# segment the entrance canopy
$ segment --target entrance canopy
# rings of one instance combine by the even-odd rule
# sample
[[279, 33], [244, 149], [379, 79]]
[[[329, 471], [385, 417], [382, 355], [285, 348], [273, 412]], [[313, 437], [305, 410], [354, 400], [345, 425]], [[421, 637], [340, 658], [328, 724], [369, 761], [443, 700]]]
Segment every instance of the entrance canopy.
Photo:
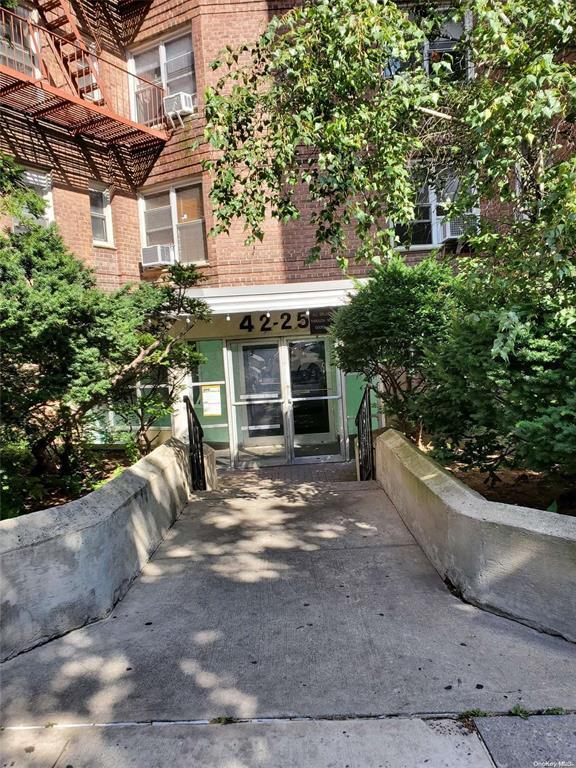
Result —
[[205, 300], [215, 315], [281, 310], [302, 310], [341, 306], [347, 303], [351, 294], [356, 291], [356, 282], [350, 280], [293, 283], [215, 288], [210, 287], [189, 289], [188, 296]]

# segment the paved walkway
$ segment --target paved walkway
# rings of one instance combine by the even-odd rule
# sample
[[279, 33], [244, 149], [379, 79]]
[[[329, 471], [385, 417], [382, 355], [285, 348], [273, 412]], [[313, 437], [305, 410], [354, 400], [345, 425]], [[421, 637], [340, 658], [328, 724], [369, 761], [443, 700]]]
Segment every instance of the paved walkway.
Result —
[[[207, 750], [213, 737], [223, 750], [242, 735], [247, 751], [261, 747], [269, 757], [200, 761], [195, 764], [237, 768], [328, 765], [356, 767], [405, 764], [384, 759], [329, 762], [320, 745], [332, 742], [326, 718], [353, 718], [353, 731], [339, 722], [339, 738], [353, 738], [366, 745], [391, 738], [389, 720], [362, 720], [366, 717], [432, 717], [474, 709], [505, 713], [516, 704], [531, 710], [555, 707], [576, 710], [576, 646], [465, 604], [449, 593], [382, 491], [373, 483], [306, 481], [255, 473], [225, 475], [223, 490], [193, 500], [112, 616], [69, 634], [2, 664], [2, 722], [11, 727], [123, 722], [125, 731], [105, 729], [68, 737], [71, 746], [92, 743], [96, 751], [135, 739], [137, 724], [154, 721], [179, 722], [186, 732], [170, 731], [183, 744], [191, 737], [190, 756], [200, 743], [185, 730], [215, 718], [242, 718], [253, 723], [231, 726], [202, 742]], [[286, 743], [302, 739], [319, 750], [317, 760], [274, 757], [270, 746], [279, 742], [258, 731], [255, 719], [295, 717], [320, 719], [323, 725], [313, 739], [293, 729]], [[38, 734], [38, 746], [59, 750], [65, 729], [7, 732], [8, 740], [16, 738], [24, 761], [22, 738]], [[137, 762], [121, 762], [57, 761], [57, 766], [112, 765], [129, 766], [180, 765], [167, 759], [154, 762], [152, 745]], [[460, 755], [455, 743], [470, 745], [467, 734], [453, 722], [442, 720], [434, 732], [455, 740], [446, 754]], [[424, 736], [432, 725], [409, 720], [431, 748], [439, 741]], [[472, 765], [486, 766], [486, 752], [469, 746]], [[466, 761], [434, 762], [425, 765], [467, 765]], [[56, 762], [30, 762], [14, 764], [54, 766]], [[154, 739], [166, 739], [166, 731], [154, 731]]]

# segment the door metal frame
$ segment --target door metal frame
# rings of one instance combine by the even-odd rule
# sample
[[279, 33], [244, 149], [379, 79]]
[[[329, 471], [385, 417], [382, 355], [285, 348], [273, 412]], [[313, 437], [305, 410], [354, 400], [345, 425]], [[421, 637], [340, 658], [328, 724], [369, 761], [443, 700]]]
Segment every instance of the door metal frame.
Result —
[[[235, 468], [242, 468], [246, 463], [239, 460], [239, 445], [236, 412], [238, 407], [255, 404], [281, 403], [284, 428], [285, 458], [284, 462], [278, 461], [278, 465], [285, 464], [332, 463], [349, 460], [348, 429], [346, 414], [346, 404], [344, 375], [340, 369], [336, 367], [336, 386], [337, 394], [308, 398], [293, 398], [291, 388], [289, 349], [289, 342], [318, 340], [326, 343], [327, 339], [324, 335], [306, 336], [299, 335], [252, 339], [248, 341], [245, 337], [224, 339], [224, 369], [226, 380], [226, 395], [228, 411], [231, 465]], [[341, 454], [300, 457], [295, 457], [295, 435], [293, 403], [308, 400], [340, 401], [339, 413], [341, 448]], [[249, 346], [268, 345], [274, 341], [278, 346], [280, 374], [280, 384], [281, 394], [280, 398], [245, 401], [238, 401], [236, 397], [234, 371], [234, 352], [231, 345], [236, 344]]]

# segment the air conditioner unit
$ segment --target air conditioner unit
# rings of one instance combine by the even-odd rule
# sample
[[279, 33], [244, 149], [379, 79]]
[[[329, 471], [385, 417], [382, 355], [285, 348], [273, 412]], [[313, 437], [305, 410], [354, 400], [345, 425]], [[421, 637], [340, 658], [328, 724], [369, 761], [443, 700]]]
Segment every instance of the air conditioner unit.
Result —
[[456, 239], [462, 236], [466, 231], [468, 224], [464, 217], [457, 217], [453, 219], [444, 221], [442, 226], [443, 230], [443, 240]]
[[143, 247], [141, 253], [141, 259], [143, 267], [155, 267], [172, 265], [175, 261], [174, 246], [166, 244], [167, 245], [156, 245]]
[[185, 92], [179, 92], [164, 97], [163, 101], [165, 113], [171, 123], [173, 128], [175, 127], [174, 116], [179, 120], [180, 125], [184, 125], [182, 117], [185, 115], [190, 115], [196, 113], [195, 100], [195, 95]]
[[442, 223], [442, 240], [453, 240], [461, 238], [464, 235], [472, 228], [479, 215], [477, 210], [467, 212], [462, 215], [449, 220], [445, 219]]

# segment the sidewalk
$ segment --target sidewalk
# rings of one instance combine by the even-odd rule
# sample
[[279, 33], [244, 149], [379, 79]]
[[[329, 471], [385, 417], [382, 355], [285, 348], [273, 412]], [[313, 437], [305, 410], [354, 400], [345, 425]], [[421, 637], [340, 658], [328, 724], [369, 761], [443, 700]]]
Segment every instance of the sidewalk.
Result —
[[14, 768], [243, 768], [495, 768], [528, 768], [576, 764], [576, 716], [545, 716], [526, 719], [515, 717], [480, 718], [476, 721], [480, 734], [472, 727], [450, 719], [395, 718], [382, 720], [284, 721], [262, 723], [210, 724], [167, 724], [77, 728], [49, 728], [6, 732], [3, 736], [2, 765]]

